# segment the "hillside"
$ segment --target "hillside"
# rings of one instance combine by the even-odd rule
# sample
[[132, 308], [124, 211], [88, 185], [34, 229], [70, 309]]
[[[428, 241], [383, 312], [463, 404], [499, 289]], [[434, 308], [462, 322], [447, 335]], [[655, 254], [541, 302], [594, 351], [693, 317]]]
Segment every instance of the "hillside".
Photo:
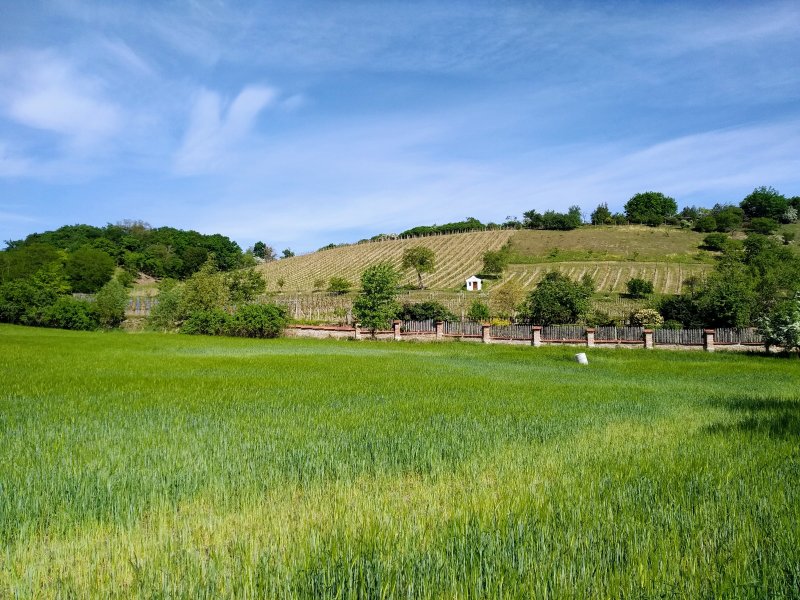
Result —
[[[278, 290], [277, 281], [282, 277], [285, 281], [283, 289], [289, 291], [313, 291], [315, 280], [324, 280], [326, 288], [329, 279], [334, 276], [343, 277], [355, 285], [359, 282], [361, 273], [366, 267], [381, 261], [387, 261], [399, 268], [403, 252], [406, 248], [421, 245], [431, 248], [435, 252], [437, 267], [434, 273], [426, 275], [424, 279], [426, 287], [437, 289], [458, 288], [463, 285], [464, 279], [479, 271], [482, 265], [482, 255], [489, 250], [498, 250], [517, 232], [513, 230], [499, 230], [463, 233], [417, 238], [380, 241], [322, 250], [309, 254], [266, 263], [259, 266], [267, 281], [267, 289], [271, 291]], [[410, 270], [404, 274], [403, 283], [411, 285], [416, 284], [416, 275]]]
[[[507, 242], [511, 251], [511, 264], [505, 279], [519, 279], [526, 289], [531, 289], [547, 270], [557, 269], [577, 278], [587, 271], [595, 278], [600, 292], [623, 292], [625, 283], [631, 277], [639, 276], [653, 280], [657, 291], [664, 293], [678, 293], [685, 277], [698, 274], [712, 267], [711, 255], [698, 250], [703, 234], [672, 228], [653, 228], [641, 226], [587, 227], [571, 231], [511, 230], [482, 231], [409, 239], [380, 241], [335, 248], [263, 264], [258, 267], [267, 279], [268, 291], [278, 291], [278, 279], [284, 279], [283, 291], [311, 292], [316, 281], [328, 282], [331, 276], [343, 277], [357, 286], [362, 271], [369, 265], [386, 260], [399, 267], [403, 251], [410, 246], [425, 245], [436, 252], [437, 270], [425, 276], [425, 285], [430, 289], [461, 289], [465, 278], [480, 271], [484, 251], [501, 249]], [[416, 275], [410, 271], [404, 274], [403, 284], [416, 284]]]

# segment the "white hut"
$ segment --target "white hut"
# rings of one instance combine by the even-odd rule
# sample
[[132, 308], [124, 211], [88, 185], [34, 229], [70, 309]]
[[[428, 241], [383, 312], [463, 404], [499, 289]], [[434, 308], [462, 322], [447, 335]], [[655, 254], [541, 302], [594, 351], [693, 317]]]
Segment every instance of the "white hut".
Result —
[[482, 280], [474, 275], [466, 279], [466, 287], [467, 291], [480, 291], [482, 288]]

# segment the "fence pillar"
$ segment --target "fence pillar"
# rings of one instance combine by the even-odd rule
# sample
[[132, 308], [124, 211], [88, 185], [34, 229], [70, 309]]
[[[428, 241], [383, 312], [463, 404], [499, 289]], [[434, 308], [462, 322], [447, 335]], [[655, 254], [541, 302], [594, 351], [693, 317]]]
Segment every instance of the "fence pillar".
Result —
[[401, 329], [402, 321], [398, 320], [394, 320], [392, 323], [393, 333], [394, 340], [400, 340], [401, 338]]
[[542, 344], [541, 334], [542, 326], [532, 326], [532, 346], [536, 347], [540, 347]]
[[444, 325], [443, 321], [436, 321], [435, 324], [435, 334], [436, 340], [440, 340], [443, 339], [444, 331], [443, 333]]
[[644, 345], [645, 349], [654, 349], [653, 333], [653, 329], [644, 329], [643, 331]]
[[586, 334], [586, 347], [595, 347], [595, 328], [586, 328], [585, 332]]
[[491, 343], [491, 324], [482, 324], [482, 343]]
[[360, 323], [356, 322], [354, 324], [354, 339], [359, 340], [362, 338], [361, 325]]
[[705, 351], [710, 352], [715, 352], [715, 329], [704, 329], [704, 342], [703, 346]]

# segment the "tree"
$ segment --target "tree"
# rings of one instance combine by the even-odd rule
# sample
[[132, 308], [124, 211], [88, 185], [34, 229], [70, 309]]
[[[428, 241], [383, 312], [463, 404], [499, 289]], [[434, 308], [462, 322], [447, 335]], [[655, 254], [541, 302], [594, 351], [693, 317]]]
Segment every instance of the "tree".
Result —
[[520, 283], [516, 279], [512, 279], [493, 291], [490, 297], [490, 304], [495, 315], [504, 318], [509, 318], [513, 319], [516, 315], [519, 307], [525, 297], [525, 292]]
[[432, 273], [435, 269], [435, 253], [431, 249], [424, 246], [414, 246], [404, 250], [402, 257], [402, 268], [405, 269], [413, 268], [416, 272], [418, 277], [418, 285], [419, 289], [424, 289], [422, 273]]
[[85, 293], [93, 293], [98, 291], [113, 275], [115, 267], [115, 260], [103, 251], [88, 247], [82, 247], [74, 252], [68, 257], [66, 265], [66, 274], [74, 292]]
[[124, 286], [116, 279], [111, 279], [100, 289], [96, 295], [94, 305], [98, 320], [101, 326], [108, 328], [113, 328], [119, 326], [125, 319], [125, 311], [129, 302], [129, 298], [128, 293]]
[[653, 283], [641, 278], [632, 278], [627, 281], [626, 286], [629, 295], [633, 298], [644, 298], [653, 293], [654, 289]]
[[479, 300], [474, 300], [471, 305], [467, 313], [467, 318], [472, 321], [481, 322], [487, 322], [490, 318], [490, 310], [487, 305]]
[[342, 277], [338, 276], [334, 276], [329, 279], [328, 289], [326, 290], [331, 293], [344, 294], [348, 292], [352, 287], [350, 282], [346, 279]]
[[763, 336], [765, 345], [768, 351], [771, 346], [776, 345], [781, 347], [788, 352], [796, 350], [800, 358], [800, 295], [796, 295], [793, 299], [784, 301], [775, 306], [768, 314], [758, 320], [758, 331]]
[[674, 216], [677, 212], [677, 204], [674, 199], [659, 192], [647, 191], [649, 192], [639, 193], [630, 198], [624, 207], [625, 213], [627, 217], [631, 222], [638, 223], [644, 223], [650, 225], [658, 225], [664, 223], [667, 218]]
[[482, 274], [500, 276], [507, 266], [509, 258], [508, 253], [505, 249], [494, 251], [488, 251], [483, 254], [483, 265]]
[[771, 218], [765, 217], [757, 217], [750, 220], [748, 227], [749, 230], [755, 233], [765, 235], [769, 235], [775, 232], [779, 225], [777, 221]]
[[282, 258], [287, 258], [296, 256], [295, 255], [295, 254], [291, 249], [287, 248], [282, 251]]
[[274, 249], [266, 244], [262, 241], [259, 241], [254, 244], [253, 249], [253, 254], [257, 257], [267, 262], [272, 261], [276, 259], [276, 255]]
[[590, 309], [590, 299], [594, 291], [594, 287], [591, 281], [574, 282], [560, 272], [554, 271], [546, 274], [534, 291], [529, 294], [525, 307], [526, 314], [533, 322], [542, 325], [575, 323], [583, 319]]
[[159, 286], [158, 302], [153, 306], [147, 319], [147, 323], [148, 327], [155, 330], [164, 332], [171, 331], [179, 326], [183, 318], [183, 290], [184, 284], [180, 284], [173, 280], [166, 279], [161, 282]]
[[600, 203], [597, 207], [591, 214], [591, 221], [592, 225], [596, 225], [613, 224], [613, 219], [612, 214], [608, 208], [607, 203]]
[[395, 299], [397, 291], [400, 275], [390, 263], [383, 262], [369, 267], [361, 274], [361, 293], [355, 301], [353, 306], [354, 314], [363, 326], [370, 330], [374, 336], [376, 330], [380, 328], [386, 328], [398, 312], [399, 307]]
[[248, 269], [239, 269], [228, 273], [225, 277], [225, 283], [228, 289], [228, 294], [230, 301], [234, 304], [239, 305], [253, 301], [257, 296], [265, 291], [266, 287], [266, 282], [263, 276], [253, 268]]
[[201, 268], [186, 281], [182, 295], [182, 305], [181, 310], [184, 317], [194, 312], [225, 308], [229, 301], [229, 290], [222, 275], [211, 257]]
[[747, 218], [751, 219], [760, 218], [768, 218], [777, 221], [782, 220], [790, 204], [785, 197], [772, 187], [762, 186], [754, 189], [752, 193], [745, 197], [740, 204]]

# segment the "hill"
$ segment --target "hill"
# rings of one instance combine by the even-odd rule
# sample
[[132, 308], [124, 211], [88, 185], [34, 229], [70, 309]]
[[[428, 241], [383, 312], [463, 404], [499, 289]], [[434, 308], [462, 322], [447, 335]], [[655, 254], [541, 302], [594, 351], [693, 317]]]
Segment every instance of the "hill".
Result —
[[[282, 278], [285, 282], [283, 289], [294, 291], [312, 291], [316, 280], [323, 280], [326, 288], [329, 279], [334, 276], [345, 278], [353, 284], [358, 285], [361, 273], [366, 267], [381, 261], [388, 261], [399, 269], [403, 252], [407, 248], [421, 245], [432, 249], [436, 255], [436, 271], [425, 276], [425, 286], [435, 289], [450, 289], [462, 286], [465, 278], [478, 272], [482, 266], [482, 255], [489, 250], [497, 250], [504, 246], [517, 232], [513, 230], [496, 230], [370, 242], [322, 250], [310, 254], [264, 263], [258, 267], [267, 280], [267, 290], [278, 291], [277, 281]], [[412, 272], [405, 272], [403, 282], [413, 286], [416, 282], [416, 275]]]
[[[399, 267], [403, 251], [408, 247], [422, 245], [431, 248], [436, 254], [437, 270], [424, 278], [428, 289], [450, 290], [462, 288], [465, 278], [480, 271], [484, 252], [499, 249], [507, 245], [510, 251], [511, 263], [505, 279], [519, 279], [526, 289], [532, 288], [546, 271], [556, 269], [575, 277], [587, 272], [594, 275], [599, 291], [623, 291], [625, 283], [630, 277], [640, 276], [653, 280], [657, 291], [664, 293], [678, 293], [685, 277], [698, 274], [712, 267], [711, 255], [698, 249], [704, 235], [690, 231], [664, 227], [626, 226], [589, 227], [568, 231], [516, 230], [492, 230], [416, 238], [378, 241], [328, 249], [304, 255], [262, 264], [258, 268], [266, 277], [268, 291], [279, 290], [278, 280], [284, 279], [283, 291], [309, 292], [315, 289], [315, 282], [324, 281], [326, 286], [331, 276], [343, 277], [357, 286], [362, 271], [369, 265], [386, 260]], [[413, 286], [417, 280], [413, 272], [406, 272], [402, 282]]]

